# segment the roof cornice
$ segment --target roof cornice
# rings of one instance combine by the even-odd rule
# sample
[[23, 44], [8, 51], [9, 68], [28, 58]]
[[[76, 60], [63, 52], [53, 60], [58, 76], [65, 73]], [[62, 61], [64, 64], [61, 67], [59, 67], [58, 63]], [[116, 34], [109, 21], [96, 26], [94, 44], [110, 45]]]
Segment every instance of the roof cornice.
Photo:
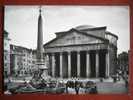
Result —
[[63, 34], [59, 36], [48, 42], [43, 45], [44, 46], [45, 46], [58, 39], [59, 38], [60, 38], [68, 34], [69, 33], [76, 31], [77, 32], [83, 34], [87, 36], [93, 37], [104, 41], [108, 43], [110, 41], [104, 38], [95, 36], [90, 34], [85, 33], [87, 32], [80, 31], [76, 29], [73, 28], [68, 31], [61, 32], [59, 32]]

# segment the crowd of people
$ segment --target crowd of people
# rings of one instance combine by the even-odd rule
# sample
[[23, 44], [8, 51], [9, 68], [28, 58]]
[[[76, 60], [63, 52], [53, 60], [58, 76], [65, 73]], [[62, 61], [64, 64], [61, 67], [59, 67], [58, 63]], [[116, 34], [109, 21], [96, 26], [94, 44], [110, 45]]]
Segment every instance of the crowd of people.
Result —
[[81, 81], [78, 79], [74, 79], [76, 80], [71, 80], [67, 81], [66, 86], [66, 93], [69, 93], [69, 88], [71, 88], [75, 89], [76, 94], [79, 94], [80, 89], [82, 88], [84, 91], [84, 93], [94, 94], [98, 93], [96, 83], [92, 81]]

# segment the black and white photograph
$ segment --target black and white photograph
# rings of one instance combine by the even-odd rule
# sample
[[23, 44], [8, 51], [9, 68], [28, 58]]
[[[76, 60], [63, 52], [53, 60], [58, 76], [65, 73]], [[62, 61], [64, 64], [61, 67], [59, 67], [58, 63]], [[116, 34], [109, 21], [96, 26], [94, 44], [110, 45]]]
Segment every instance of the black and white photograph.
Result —
[[129, 65], [130, 43], [130, 13], [129, 6], [95, 6], [87, 5], [83, 6], [77, 5], [47, 5], [23, 6], [25, 5], [13, 6], [8, 5], [4, 7], [4, 20], [3, 45], [4, 51], [3, 60], [4, 64], [3, 66], [4, 90], [4, 94], [10, 95], [15, 94], [31, 94], [35, 93], [48, 94], [71, 94], [75, 95], [82, 94], [128, 94], [130, 81], [129, 77]]

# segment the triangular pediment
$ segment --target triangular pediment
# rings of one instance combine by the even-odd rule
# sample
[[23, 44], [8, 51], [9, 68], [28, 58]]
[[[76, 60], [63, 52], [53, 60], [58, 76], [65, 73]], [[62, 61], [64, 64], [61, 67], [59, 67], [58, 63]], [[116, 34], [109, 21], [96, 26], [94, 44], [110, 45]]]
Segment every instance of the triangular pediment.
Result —
[[56, 37], [56, 38], [49, 42], [44, 45], [45, 47], [49, 47], [62, 46], [77, 45], [88, 44], [99, 43], [103, 43], [104, 41], [98, 37], [89, 35], [81, 32], [74, 31], [70, 31], [70, 32], [65, 33], [61, 36], [60, 37]]

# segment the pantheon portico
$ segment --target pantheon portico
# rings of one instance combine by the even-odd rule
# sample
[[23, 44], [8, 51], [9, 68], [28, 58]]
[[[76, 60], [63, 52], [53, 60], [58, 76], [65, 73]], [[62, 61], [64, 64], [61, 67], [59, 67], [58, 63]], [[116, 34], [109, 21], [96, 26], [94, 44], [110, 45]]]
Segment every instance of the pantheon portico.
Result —
[[56, 34], [56, 38], [55, 38], [44, 45], [45, 54], [49, 57], [49, 64], [48, 73], [53, 77], [69, 78], [74, 77], [81, 77], [85, 78], [98, 77], [107, 77], [114, 74], [115, 72], [116, 63], [117, 53], [117, 43], [118, 37], [110, 32], [109, 33], [106, 29], [108, 28], [106, 26], [100, 27], [96, 27], [89, 25], [80, 25], [82, 26], [78, 26], [67, 31], [60, 32], [54, 33]]

